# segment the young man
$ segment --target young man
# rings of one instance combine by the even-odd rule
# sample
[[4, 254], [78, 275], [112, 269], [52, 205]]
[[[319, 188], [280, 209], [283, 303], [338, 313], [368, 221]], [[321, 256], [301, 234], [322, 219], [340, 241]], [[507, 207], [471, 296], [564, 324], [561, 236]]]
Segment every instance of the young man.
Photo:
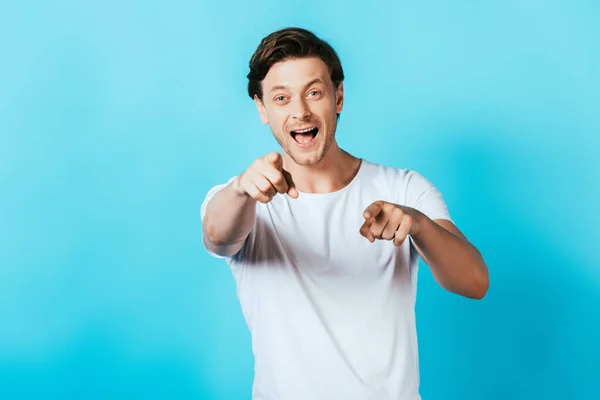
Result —
[[226, 259], [234, 275], [242, 311], [251, 333], [255, 364], [253, 400], [374, 399], [420, 400], [416, 328], [414, 312], [418, 256], [422, 257], [441, 286], [454, 293], [474, 299], [482, 299], [488, 288], [487, 268], [481, 255], [452, 222], [441, 194], [428, 180], [414, 171], [382, 166], [354, 156], [339, 148], [335, 138], [337, 121], [344, 101], [343, 72], [340, 61], [332, 47], [307, 30], [290, 28], [275, 32], [263, 39], [250, 61], [248, 91], [256, 104], [262, 122], [269, 125], [282, 150], [256, 159], [242, 174], [210, 190], [201, 207], [204, 246], [211, 255]]

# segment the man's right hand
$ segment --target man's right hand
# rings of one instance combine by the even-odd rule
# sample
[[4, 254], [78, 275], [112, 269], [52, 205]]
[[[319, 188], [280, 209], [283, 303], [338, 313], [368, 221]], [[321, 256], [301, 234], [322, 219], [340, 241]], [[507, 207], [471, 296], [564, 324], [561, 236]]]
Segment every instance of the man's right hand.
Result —
[[237, 192], [245, 194], [262, 203], [269, 203], [278, 192], [282, 194], [286, 193], [293, 198], [298, 198], [299, 194], [293, 183], [290, 175], [287, 171], [283, 170], [283, 161], [281, 156], [278, 152], [273, 152], [255, 160], [252, 164], [234, 183], [234, 188]]

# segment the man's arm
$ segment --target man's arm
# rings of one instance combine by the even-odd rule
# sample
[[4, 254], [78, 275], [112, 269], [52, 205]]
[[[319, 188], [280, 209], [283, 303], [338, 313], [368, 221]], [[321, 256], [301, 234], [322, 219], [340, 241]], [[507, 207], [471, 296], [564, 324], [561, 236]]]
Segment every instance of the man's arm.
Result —
[[489, 287], [489, 280], [488, 269], [482, 256], [475, 246], [471, 244], [457, 227], [450, 220], [432, 220], [423, 214], [419, 213], [422, 220], [418, 222], [419, 228], [418, 233], [411, 235], [418, 253], [431, 270], [434, 277], [438, 283], [448, 291], [470, 298], [479, 299], [484, 297]]
[[218, 192], [209, 202], [206, 207], [206, 214], [202, 222], [203, 236], [204, 244], [208, 250], [218, 255], [228, 257], [234, 255], [241, 249], [253, 226], [256, 216], [256, 200], [247, 195], [239, 190], [239, 181], [236, 179], [226, 187]]
[[470, 298], [479, 299], [484, 298], [489, 286], [489, 280], [487, 267], [479, 251], [471, 244], [454, 224], [447, 220], [432, 220], [421, 212], [413, 208], [382, 201], [377, 201], [368, 206], [363, 215], [365, 221], [360, 230], [361, 234], [373, 243], [376, 239], [393, 240], [395, 246], [401, 245], [409, 234], [413, 240], [418, 253], [430, 268], [437, 282], [448, 291]]
[[206, 213], [202, 221], [203, 237], [204, 244], [208, 250], [221, 256], [231, 256], [237, 253], [242, 248], [254, 225], [256, 217], [256, 202], [268, 203], [278, 193], [287, 193], [293, 198], [298, 198], [298, 193], [290, 178], [286, 177], [286, 173], [282, 167], [282, 159], [280, 154], [273, 152], [256, 160], [243, 174], [217, 193], [206, 205]]

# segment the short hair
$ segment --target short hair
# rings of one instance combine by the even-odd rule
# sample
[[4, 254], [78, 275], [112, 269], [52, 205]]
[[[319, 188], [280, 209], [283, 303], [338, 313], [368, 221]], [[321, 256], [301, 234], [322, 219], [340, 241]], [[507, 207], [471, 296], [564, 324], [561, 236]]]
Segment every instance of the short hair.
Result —
[[327, 65], [335, 90], [344, 79], [342, 66], [338, 55], [331, 45], [318, 37], [311, 31], [296, 27], [289, 27], [274, 32], [263, 38], [253, 55], [249, 63], [250, 71], [247, 76], [248, 80], [248, 94], [253, 99], [255, 95], [262, 101], [263, 95], [261, 83], [270, 69], [276, 63], [288, 59], [312, 57], [318, 57]]

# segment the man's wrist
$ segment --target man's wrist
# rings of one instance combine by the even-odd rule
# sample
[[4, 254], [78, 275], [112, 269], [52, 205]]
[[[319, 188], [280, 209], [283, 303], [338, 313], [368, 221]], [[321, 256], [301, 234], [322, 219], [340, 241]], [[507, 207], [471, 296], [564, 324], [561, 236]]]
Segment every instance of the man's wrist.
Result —
[[424, 232], [428, 231], [431, 227], [431, 224], [434, 223], [429, 217], [418, 210], [414, 209], [415, 213], [414, 214], [415, 224], [417, 228], [417, 232], [409, 234], [411, 237], [416, 240], [423, 236]]
[[237, 195], [241, 197], [249, 197], [249, 195], [241, 185], [241, 176], [239, 176], [233, 180], [231, 184], [231, 188], [234, 192]]

